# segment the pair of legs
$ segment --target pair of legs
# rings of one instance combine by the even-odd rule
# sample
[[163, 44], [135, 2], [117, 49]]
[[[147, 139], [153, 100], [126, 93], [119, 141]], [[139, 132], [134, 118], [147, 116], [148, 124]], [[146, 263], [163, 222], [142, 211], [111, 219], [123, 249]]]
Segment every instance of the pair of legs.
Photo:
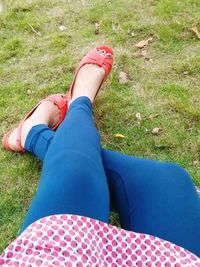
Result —
[[[24, 139], [25, 148], [43, 160], [42, 174], [38, 188], [22, 227], [22, 231], [35, 220], [49, 215], [66, 213], [82, 215], [100, 220], [109, 223], [110, 198], [119, 214], [122, 227], [128, 230], [150, 234], [163, 238], [183, 247], [200, 256], [200, 201], [190, 177], [183, 169], [174, 164], [142, 159], [113, 152], [101, 148], [100, 137], [95, 127], [92, 114], [92, 96], [85, 90], [82, 97], [78, 94], [71, 104], [66, 118], [55, 133], [42, 122], [27, 130], [27, 135]], [[98, 89], [97, 80], [89, 68], [90, 75], [95, 83], [84, 78], [84, 82], [74, 86], [74, 90], [91, 86]], [[87, 66], [83, 70], [88, 71]]]

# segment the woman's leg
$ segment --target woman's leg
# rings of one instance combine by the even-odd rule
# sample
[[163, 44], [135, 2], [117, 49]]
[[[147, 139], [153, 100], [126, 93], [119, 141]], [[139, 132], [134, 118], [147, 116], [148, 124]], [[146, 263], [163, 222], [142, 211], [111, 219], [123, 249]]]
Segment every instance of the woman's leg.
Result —
[[82, 97], [75, 100], [70, 106], [68, 115], [57, 131], [45, 157], [40, 183], [36, 195], [33, 200], [21, 230], [23, 230], [34, 221], [47, 215], [65, 213], [77, 214], [86, 216], [107, 222], [109, 217], [109, 196], [107, 183], [102, 163], [101, 155], [100, 138], [98, 133], [94, 125], [91, 108], [91, 101], [86, 97]]
[[[91, 104], [104, 77], [104, 70], [98, 66], [92, 65], [86, 65], [80, 69], [76, 79], [73, 90], [75, 97], [72, 97], [71, 103], [69, 108], [68, 115], [55, 134], [44, 160], [41, 178], [37, 192], [30, 207], [22, 227], [22, 231], [29, 225], [37, 219], [53, 214], [68, 213], [82, 215], [97, 219], [103, 221], [108, 222], [109, 216], [109, 195], [107, 182], [102, 162], [101, 153], [100, 137], [95, 127], [92, 114], [92, 106]], [[79, 97], [79, 91], [86, 96]]]
[[200, 257], [200, 200], [190, 177], [182, 168], [175, 164], [143, 159], [114, 152], [103, 149], [102, 152], [103, 163], [109, 185], [111, 201], [115, 203], [116, 209], [119, 214], [122, 227], [128, 230], [154, 235], [184, 247]]
[[[200, 200], [193, 185], [192, 181], [188, 174], [181, 168], [177, 165], [169, 163], [164, 163], [151, 160], [147, 160], [110, 151], [103, 149], [102, 152], [103, 163], [109, 187], [111, 203], [115, 209], [119, 214], [122, 227], [128, 230], [151, 234], [172, 242], [186, 248], [200, 256]], [[29, 138], [32, 150], [28, 149], [40, 158], [44, 157], [50, 143], [53, 138], [54, 132], [50, 130], [45, 126], [36, 126]]]

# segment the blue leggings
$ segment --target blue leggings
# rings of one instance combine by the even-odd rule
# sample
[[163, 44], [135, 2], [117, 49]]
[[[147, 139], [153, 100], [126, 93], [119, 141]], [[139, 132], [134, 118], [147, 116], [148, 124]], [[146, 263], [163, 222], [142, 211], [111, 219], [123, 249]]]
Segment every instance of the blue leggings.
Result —
[[150, 234], [167, 240], [183, 247], [200, 257], [200, 202], [191, 178], [182, 168], [175, 164], [143, 159], [106, 150], [101, 148], [100, 137], [94, 124], [91, 103], [87, 97], [80, 97], [71, 104], [65, 120], [55, 133], [45, 125], [38, 125], [32, 128], [27, 138], [25, 148], [43, 161], [43, 167], [40, 181], [37, 192], [30, 207], [22, 227], [21, 231], [37, 219], [54, 214], [77, 214], [97, 219], [109, 223], [110, 200], [116, 210], [119, 214], [121, 226], [128, 230]]

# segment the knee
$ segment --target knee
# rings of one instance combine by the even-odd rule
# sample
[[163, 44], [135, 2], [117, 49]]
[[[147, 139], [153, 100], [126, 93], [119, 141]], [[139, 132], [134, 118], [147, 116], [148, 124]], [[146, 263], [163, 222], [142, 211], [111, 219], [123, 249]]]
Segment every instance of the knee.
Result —
[[177, 176], [177, 174], [181, 175], [188, 176], [188, 174], [185, 169], [178, 164], [177, 163], [165, 162], [160, 164], [163, 164], [168, 171], [169, 172], [173, 174], [174, 172]]
[[165, 162], [167, 163], [159, 163], [161, 164], [163, 169], [162, 172], [167, 179], [165, 180], [170, 181], [174, 184], [185, 185], [191, 184], [192, 182], [192, 180], [190, 176], [184, 168], [179, 165], [175, 163], [171, 163]]

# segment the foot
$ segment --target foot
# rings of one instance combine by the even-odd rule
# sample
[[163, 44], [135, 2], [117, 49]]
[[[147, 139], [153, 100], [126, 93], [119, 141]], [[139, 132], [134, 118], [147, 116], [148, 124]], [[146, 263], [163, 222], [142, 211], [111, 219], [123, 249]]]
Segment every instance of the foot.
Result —
[[73, 94], [71, 100], [69, 104], [71, 104], [72, 101], [81, 96], [87, 96], [91, 101], [93, 103], [95, 97], [103, 81], [105, 75], [105, 71], [103, 67], [100, 67], [94, 64], [86, 64], [80, 68], [76, 77], [73, 87]]
[[[61, 117], [60, 112], [60, 111], [56, 105], [50, 101], [46, 100], [41, 103], [34, 112], [23, 124], [21, 134], [21, 143], [22, 147], [24, 147], [28, 133], [33, 126], [40, 124], [44, 124], [52, 128], [57, 124]], [[18, 151], [17, 140], [17, 127], [10, 135], [8, 141], [9, 145], [14, 151]]]

